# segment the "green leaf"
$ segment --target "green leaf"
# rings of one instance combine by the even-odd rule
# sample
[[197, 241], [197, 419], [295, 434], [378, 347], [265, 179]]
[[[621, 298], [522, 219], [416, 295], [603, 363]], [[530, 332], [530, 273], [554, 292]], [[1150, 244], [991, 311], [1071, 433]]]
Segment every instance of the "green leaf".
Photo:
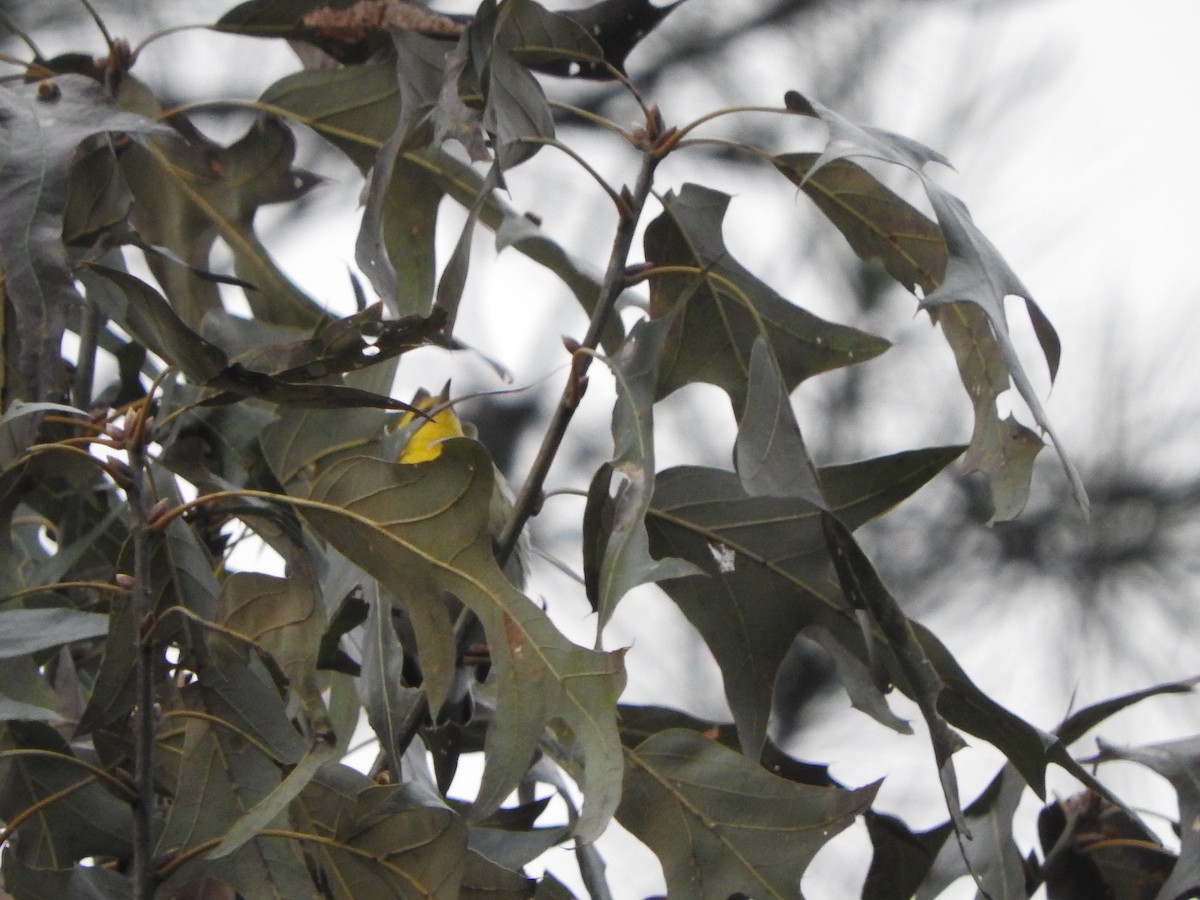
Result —
[[45, 869], [21, 865], [14, 853], [5, 853], [2, 873], [5, 890], [11, 897], [19, 897], [23, 900], [61, 900], [66, 897], [90, 900], [125, 900], [133, 894], [133, 885], [128, 877], [105, 867], [90, 865], [79, 865], [64, 869]]
[[[705, 639], [723, 673], [726, 694], [746, 753], [756, 756], [769, 711], [777, 666], [799, 632], [810, 625], [821, 625], [863, 662], [869, 661], [860, 624], [841, 596], [830, 568], [819, 523], [819, 510], [801, 499], [751, 498], [744, 493], [734, 473], [683, 466], [660, 473], [647, 522], [652, 554], [686, 558], [705, 569], [709, 577], [666, 581], [662, 586]], [[942, 644], [917, 622], [910, 624], [944, 686], [938, 703], [943, 715], [953, 725], [994, 744], [1015, 763], [1037, 793], [1043, 793], [1046, 749], [1054, 740], [993, 702], [975, 686]], [[832, 510], [851, 529], [888, 510], [935, 472], [934, 462], [949, 463], [960, 448], [935, 448], [836, 468], [819, 472]], [[878, 475], [884, 470], [897, 480], [894, 487], [885, 487]], [[856, 468], [862, 480], [850, 476]]]
[[963, 452], [963, 445], [949, 445], [901, 452], [865, 461], [820, 467], [819, 477], [831, 510], [852, 529], [885, 513], [913, 494], [943, 470]]
[[[392, 65], [376, 64], [304, 72], [282, 79], [265, 92], [260, 101], [274, 106], [295, 120], [310, 127], [349, 156], [363, 172], [373, 166], [378, 151], [392, 133], [400, 113], [400, 92]], [[601, 292], [602, 276], [588, 264], [572, 257], [535, 222], [508, 204], [496, 191], [487, 193], [479, 209], [479, 221], [497, 234], [497, 247], [511, 247], [560, 277], [589, 316]], [[443, 192], [464, 207], [471, 207], [480, 193], [484, 178], [468, 165], [437, 149], [408, 152], [404, 161], [415, 168], [414, 177]], [[619, 319], [612, 317], [604, 333], [603, 346], [614, 353], [622, 335]]]
[[[61, 794], [52, 803], [47, 803], [22, 823], [6, 848], [5, 856], [12, 852], [20, 862], [38, 868], [63, 869], [87, 857], [126, 857], [131, 851], [132, 812], [130, 806], [118, 800], [107, 786], [102, 786], [88, 770], [77, 764], [70, 748], [56, 731], [42, 722], [9, 722], [0, 725], [0, 819], [7, 823], [42, 801]], [[22, 754], [25, 749], [37, 754]]]
[[314, 726], [319, 732], [329, 727], [321, 695], [324, 687], [316, 669], [318, 650], [326, 625], [324, 606], [311, 572], [311, 563], [299, 564], [292, 559], [290, 577], [282, 578], [255, 572], [234, 572], [223, 581], [216, 623], [238, 634], [268, 653], [288, 680], [290, 686], [314, 720]]
[[[507, 0], [501, 36], [515, 59], [540, 71], [552, 71], [556, 74], [571, 74], [574, 69], [580, 76], [585, 71], [592, 71], [604, 77], [612, 77], [603, 66], [605, 52], [580, 19], [586, 20], [592, 9], [566, 11], [560, 14], [551, 12], [532, 0]], [[620, 18], [614, 8], [612, 30], [633, 31], [634, 25]]]
[[[881, 259], [886, 270], [909, 288], [920, 287], [924, 295], [919, 305], [934, 315], [954, 351], [962, 379], [975, 407], [976, 423], [967, 471], [982, 471], [992, 484], [995, 520], [1016, 517], [1026, 501], [1036, 435], [1020, 426], [999, 421], [994, 399], [1008, 387], [1010, 377], [1038, 423], [1053, 441], [1077, 501], [1086, 515], [1089, 506], [1080, 477], [1062, 447], [1023, 368], [1009, 334], [1004, 305], [1006, 296], [1021, 296], [1054, 380], [1062, 351], [1052, 325], [991, 242], [975, 227], [963, 202], [940, 186], [923, 169], [930, 161], [950, 166], [947, 158], [909, 138], [880, 129], [859, 125], [793, 90], [784, 97], [790, 111], [822, 119], [830, 134], [825, 149], [815, 159], [801, 153], [777, 158], [776, 167], [810, 193], [863, 259]], [[870, 157], [903, 167], [918, 176], [939, 220], [937, 226], [858, 167], [845, 161], [850, 157]], [[810, 186], [819, 177], [833, 189]], [[944, 242], [939, 252], [935, 230]], [[940, 314], [949, 309], [949, 321]]]
[[319, 7], [346, 8], [356, 0], [336, 0], [327, 4], [322, 0], [245, 0], [223, 14], [216, 24], [217, 30], [250, 35], [293, 38], [299, 35], [300, 20], [306, 12]]
[[1174, 900], [1195, 889], [1200, 882], [1200, 808], [1200, 736], [1128, 748], [1120, 748], [1100, 742], [1100, 752], [1092, 762], [1124, 760], [1141, 764], [1166, 779], [1177, 793], [1179, 805], [1180, 847], [1179, 859], [1166, 882], [1155, 897], [1159, 900]]
[[[156, 606], [160, 611], [173, 606], [179, 606], [192, 612], [207, 622], [215, 616], [220, 587], [213, 571], [214, 567], [212, 559], [194, 531], [180, 519], [174, 519], [158, 532], [161, 538], [153, 544], [152, 567], [152, 591], [157, 599]], [[183, 503], [178, 482], [168, 471], [156, 467], [152, 472], [155, 495], [176, 507]]]
[[343, 152], [365, 173], [375, 164], [377, 152], [387, 140], [400, 116], [400, 92], [394, 66], [385, 62], [362, 65], [301, 71], [284, 77], [267, 88], [259, 102], [283, 110], [292, 119], [311, 128]]
[[101, 232], [122, 224], [128, 212], [132, 197], [120, 171], [118, 158], [112, 141], [105, 137], [87, 141], [76, 156], [72, 166], [69, 181], [70, 188], [63, 216], [63, 239], [66, 244], [82, 245], [97, 237]]
[[[541, 72], [562, 76], [603, 80], [614, 80], [613, 68], [623, 73], [627, 55], [672, 11], [683, 4], [681, 0], [657, 8], [650, 0], [603, 0], [581, 9], [566, 10], [560, 15], [547, 12], [536, 3], [510, 3], [520, 11], [512, 39], [520, 61]], [[220, 30], [240, 34], [310, 41], [352, 64], [368, 54], [378, 35], [364, 28], [358, 40], [339, 41], [303, 25], [303, 15], [316, 7], [342, 9], [352, 5], [352, 0], [336, 0], [330, 4], [319, 0], [247, 0], [222, 16], [216, 27]], [[471, 17], [462, 15], [437, 16], [430, 33], [445, 35], [468, 24]]]
[[[210, 407], [197, 405], [203, 390], [175, 378], [161, 391], [158, 409], [161, 424], [154, 436], [164, 449], [159, 460], [164, 466], [194, 485], [201, 493], [262, 485], [265, 473], [259, 442], [264, 431], [276, 421], [279, 408], [247, 403]], [[190, 516], [198, 533], [211, 534], [222, 514], [210, 509], [206, 512], [193, 512]], [[278, 546], [284, 534], [299, 532], [297, 528], [290, 529], [276, 528], [274, 542]], [[273, 513], [280, 519], [279, 510], [257, 503], [264, 516]], [[271, 535], [263, 535], [270, 544]], [[298, 524], [298, 516], [291, 519]]]
[[534, 881], [522, 874], [498, 863], [471, 848], [465, 855], [465, 868], [460, 897], [464, 900], [525, 900], [531, 896]]
[[1059, 725], [1055, 732], [1064, 746], [1068, 746], [1080, 739], [1089, 731], [1113, 715], [1143, 700], [1168, 694], [1194, 693], [1197, 678], [1182, 682], [1168, 682], [1099, 702], [1073, 713]]
[[[657, 6], [649, 0], [599, 0], [590, 6], [579, 9], [565, 10], [562, 15], [575, 23], [588, 35], [595, 39], [606, 66], [585, 62], [576, 68], [569, 63], [577, 60], [574, 54], [563, 64], [552, 60], [538, 65], [538, 70], [573, 77], [607, 80], [614, 78], [611, 69], [624, 73], [627, 56], [663, 19], [682, 4], [684, 0]], [[555, 46], [561, 48], [564, 41], [555, 30]], [[567, 39], [572, 42], [579, 40], [570, 34]], [[589, 47], [585, 47], [587, 54], [593, 52]]]
[[131, 602], [127, 596], [113, 600], [109, 618], [108, 635], [98, 673], [93, 684], [87, 704], [76, 728], [76, 734], [80, 736], [91, 734], [97, 728], [117, 722], [132, 709], [136, 701], [136, 623]]
[[493, 161], [475, 196], [467, 206], [467, 217], [454, 247], [449, 256], [439, 279], [436, 293], [435, 308], [445, 313], [451, 322], [455, 321], [466, 284], [472, 256], [473, 238], [475, 229], [487, 200], [502, 182], [502, 174], [498, 162]]
[[829, 139], [823, 151], [809, 168], [807, 177], [812, 179], [823, 166], [852, 157], [879, 159], [906, 168], [919, 176], [923, 176], [923, 168], [930, 162], [937, 162], [950, 168], [950, 162], [944, 156], [915, 140], [880, 128], [857, 124], [810, 98], [806, 98], [795, 91], [785, 93], [785, 104], [790, 111], [818, 118], [825, 124], [829, 132]]
[[0, 610], [0, 659], [28, 655], [58, 645], [104, 636], [108, 631], [108, 616], [66, 608], [46, 608], [42, 609], [18, 609]]
[[[186, 721], [179, 780], [156, 849], [157, 856], [174, 855], [225, 837], [232, 826], [281, 783], [281, 773], [273, 760], [254, 745], [238, 738], [236, 733], [220, 724], [201, 719], [190, 719]], [[198, 859], [182, 867], [169, 884], [177, 885], [201, 873], [227, 881], [248, 897], [316, 897], [316, 893], [296, 843], [286, 839], [262, 837], [250, 841], [231, 856], [218, 861]], [[287, 814], [277, 811], [272, 824], [277, 828], [287, 828]]]
[[947, 244], [949, 258], [944, 278], [936, 290], [921, 301], [922, 308], [937, 308], [947, 304], [968, 302], [976, 305], [984, 312], [1012, 380], [1039, 425], [1051, 439], [1070, 482], [1076, 501], [1086, 515], [1089, 505], [1081, 479], [1050, 422], [1017, 354], [1008, 329], [1004, 303], [1006, 296], [1017, 296], [1024, 299], [1050, 368], [1051, 381], [1056, 375], [1060, 351], [1057, 337], [1030, 294], [993, 245], [974, 224], [965, 206], [959, 199], [927, 180], [926, 187]]
[[512, 828], [487, 827], [482, 824], [470, 827], [469, 845], [473, 851], [483, 857], [513, 870], [522, 868], [550, 849], [563, 843], [570, 835], [570, 828], [565, 825], [546, 827]]
[[219, 146], [188, 126], [175, 140], [153, 142], [146, 148], [132, 147], [122, 156], [123, 170], [135, 198], [132, 220], [144, 240], [170, 250], [191, 268], [170, 264], [153, 254], [146, 260], [182, 321], [197, 329], [206, 313], [223, 309], [215, 284], [193, 272], [208, 269], [208, 259], [218, 236], [233, 251], [235, 275], [254, 286], [244, 294], [256, 318], [266, 322], [312, 328], [322, 320], [323, 308], [294, 285], [278, 268], [254, 231], [253, 220], [260, 206], [299, 199], [317, 183], [316, 177], [292, 166], [296, 143], [291, 131], [274, 116], [261, 116], [238, 141], [227, 147]]
[[609, 482], [600, 488], [607, 494], [612, 488], [612, 475], [617, 478], [611, 521], [603, 534], [596, 537], [605, 542], [597, 579], [598, 633], [602, 631], [622, 597], [631, 589], [641, 584], [703, 573], [695, 564], [679, 559], [652, 559], [644, 519], [652, 499], [654, 468], [653, 404], [663, 343], [670, 325], [668, 320], [641, 320], [631, 331], [610, 364], [616, 380], [618, 398], [614, 406], [612, 426], [615, 455], [609, 467]]
[[[631, 748], [661, 732], [673, 729], [685, 729], [697, 732], [725, 747], [736, 750], [739, 745], [736, 729], [729, 724], [721, 724], [696, 718], [678, 710], [667, 707], [621, 704], [618, 709], [622, 742], [625, 747]], [[768, 739], [764, 747], [759, 761], [766, 770], [790, 781], [817, 786], [837, 785], [828, 775], [828, 766], [796, 760]]]
[[974, 406], [974, 426], [971, 443], [962, 468], [966, 474], [980, 473], [988, 480], [993, 506], [992, 521], [1008, 521], [1018, 516], [1027, 502], [1034, 459], [1044, 446], [1040, 437], [1010, 416], [1003, 420], [998, 415], [997, 398], [1011, 387], [1008, 371], [988, 318], [980, 308], [964, 303], [956, 303], [930, 309], [930, 314], [939, 325], [954, 354], [960, 377]]
[[874, 633], [879, 630], [895, 658], [900, 676], [907, 681], [906, 693], [914, 699], [926, 721], [943, 789], [951, 815], [964, 839], [970, 834], [963, 817], [952, 756], [967, 744], [943, 717], [938, 707], [943, 685], [906, 617], [881, 581], [848, 529], [831, 514], [822, 512], [822, 524], [828, 551], [834, 565], [843, 596], [854, 610], [864, 627], [869, 659], [873, 652]]
[[742, 485], [749, 496], [799, 497], [821, 508], [826, 505], [821, 486], [790, 404], [789, 393], [783, 383], [781, 372], [765, 338], [760, 335], [753, 344], [749, 367], [746, 405], [739, 425], [734, 452], [735, 465]]
[[683, 729], [695, 731], [732, 749], [737, 749], [737, 738], [735, 730], [728, 725], [697, 718], [679, 710], [660, 706], [621, 704], [618, 709], [622, 743], [628, 748], [632, 748], [660, 732], [675, 729]]
[[23, 702], [0, 693], [0, 721], [16, 720], [23, 721], [35, 721], [56, 723], [63, 721], [63, 715], [55, 709]]
[[[990, 743], [1002, 752], [1007, 759], [1014, 764], [1032, 790], [1040, 797], [1045, 796], [1045, 770], [1049, 751], [1053, 749], [1054, 739], [998, 704], [977, 687], [938, 638], [918, 622], [909, 619], [909, 624], [925, 655], [936, 672], [941, 688], [938, 700], [938, 710], [950, 724]], [[1067, 769], [1077, 777], [1088, 777], [1077, 764]]]
[[940, 228], [921, 212], [878, 181], [867, 171], [852, 161], [840, 159], [827, 162], [816, 172], [811, 171], [820, 154], [810, 153], [791, 153], [773, 157], [772, 162], [781, 173], [803, 190], [844, 237], [858, 256], [866, 262], [877, 260], [894, 279], [911, 291], [919, 287], [926, 294], [931, 293], [943, 278], [947, 256]]
[[430, 312], [435, 276], [434, 238], [436, 233], [437, 216], [444, 192], [435, 180], [428, 178], [425, 171], [406, 157], [396, 161], [389, 187], [383, 196], [380, 220], [382, 233], [381, 244], [394, 272], [395, 284], [394, 301], [397, 314], [416, 313], [424, 314]]
[[329, 764], [322, 768], [291, 807], [295, 828], [318, 839], [304, 845], [322, 872], [333, 897], [339, 900], [359, 900], [364, 897], [430, 898], [457, 900], [466, 862], [467, 828], [462, 819], [443, 806], [428, 806], [411, 801], [402, 786], [378, 786], [359, 773], [343, 765]]
[[11, 402], [0, 418], [0, 466], [7, 467], [27, 448], [30, 428], [43, 413], [54, 412], [86, 419], [87, 413], [73, 406], [61, 403], [46, 402], [38, 403], [28, 403], [18, 399]]
[[461, 83], [470, 63], [470, 40], [461, 38], [453, 49], [445, 58], [439, 95], [436, 104], [429, 114], [433, 132], [431, 146], [440, 147], [447, 141], [454, 140], [460, 143], [472, 162], [488, 162], [492, 159], [481, 124], [481, 111], [473, 105], [469, 106], [465, 99], [465, 94], [475, 95], [475, 88]]
[[[820, 625], [865, 659], [859, 628], [834, 581], [819, 524], [819, 509], [803, 498], [749, 497], [735, 473], [685, 466], [659, 474], [647, 520], [652, 555], [683, 557], [704, 568], [709, 577], [666, 581], [662, 586], [705, 639], [723, 673], [726, 693], [746, 754], [757, 758], [763, 744], [777, 669], [798, 633], [812, 625]], [[909, 495], [953, 459], [962, 448], [937, 448], [822, 470], [819, 474], [832, 510], [853, 527], [883, 513]]]
[[613, 523], [614, 501], [610, 494], [613, 471], [611, 463], [606, 462], [597, 468], [590, 483], [582, 523], [582, 550], [583, 578], [585, 593], [593, 611], [598, 610], [600, 605], [600, 573]]
[[627, 768], [625, 790], [617, 815], [621, 824], [653, 850], [661, 862], [671, 898], [723, 898], [738, 894], [760, 898], [793, 898], [799, 895], [799, 880], [814, 855], [870, 805], [878, 785], [853, 790], [796, 784], [768, 773], [752, 761], [690, 730], [670, 730], [653, 736], [626, 753]]
[[3, 692], [9, 699], [21, 703], [52, 710], [58, 706], [61, 699], [48, 682], [45, 673], [41, 671], [37, 659], [26, 656], [0, 660], [0, 685], [3, 685]]
[[58, 399], [64, 391], [61, 344], [69, 310], [82, 301], [73, 283], [62, 235], [63, 221], [68, 201], [68, 177], [77, 146], [89, 136], [110, 132], [169, 135], [171, 130], [142, 116], [118, 110], [96, 80], [70, 74], [39, 82], [0, 88], [0, 268], [5, 273], [5, 292], [16, 320], [8, 330], [19, 349], [17, 364], [22, 383], [10, 386], [7, 395], [34, 401]]
[[537, 900], [576, 900], [575, 896], [550, 873], [546, 872], [538, 883], [538, 887], [534, 895]]
[[[256, 838], [284, 813], [288, 806], [314, 778], [321, 767], [333, 759], [334, 748], [331, 744], [317, 743], [290, 770], [285, 777], [228, 827], [220, 844], [208, 854], [207, 859], [221, 859], [235, 853]], [[261, 788], [262, 780], [255, 782]]]
[[252, 645], [219, 631], [210, 630], [205, 633], [208, 653], [204, 664], [198, 668], [198, 685], [205, 711], [251, 738], [267, 750], [275, 760], [283, 764], [294, 765], [305, 755], [307, 748], [303, 739], [291, 722], [283, 697]]
[[[776, 168], [805, 191], [864, 261], [879, 260], [888, 274], [911, 291], [932, 294], [943, 279], [949, 255], [939, 226], [856, 164], [846, 159], [831, 159], [813, 172], [819, 154], [797, 153], [773, 158]], [[978, 308], [958, 303], [928, 309], [953, 351], [962, 381], [974, 406], [975, 424], [970, 449], [963, 465], [966, 473], [980, 472], [987, 478], [993, 502], [993, 522], [1016, 518], [1027, 502], [1034, 458], [1043, 446], [1041, 438], [1011, 418], [1000, 420], [995, 400], [1010, 387], [1008, 371], [987, 316]]]
[[664, 198], [664, 212], [647, 227], [644, 244], [647, 263], [657, 267], [688, 267], [695, 272], [651, 277], [651, 309], [656, 318], [677, 309], [664, 352], [657, 394], [660, 398], [689, 383], [701, 380], [724, 388], [739, 411], [744, 406], [752, 345], [761, 334], [771, 343], [788, 391], [810, 376], [878, 356], [890, 346], [887, 341], [848, 327], [829, 323], [788, 302], [736, 262], [723, 243], [722, 224], [730, 196], [695, 184], [686, 184], [678, 195], [669, 192]]
[[[203, 384], [215, 377], [230, 364], [225, 352], [199, 335], [183, 321], [161, 294], [147, 283], [129, 273], [99, 265], [90, 265], [83, 271], [81, 278], [89, 288], [89, 297], [106, 317], [116, 322], [147, 348], [169, 364], [177, 367], [194, 383]], [[107, 281], [115, 290], [90, 290], [99, 280]]]
[[828, 561], [816, 527], [817, 509], [801, 499], [747, 498], [733, 473], [687, 469], [669, 471], [659, 476], [647, 522], [652, 554], [684, 558], [706, 569], [708, 577], [663, 581], [662, 587], [701, 634], [722, 672], [725, 692], [745, 754], [756, 759], [764, 742], [777, 670], [798, 633], [815, 622], [833, 630], [846, 613], [828, 569]]
[[[944, 840], [919, 891], [920, 896], [935, 897], [962, 875], [970, 873], [984, 896], [997, 900], [1028, 900], [1023, 856], [1013, 837], [1013, 821], [1026, 784], [1015, 768], [1010, 764], [1004, 767], [983, 792], [964, 812], [970, 836], [960, 833], [958, 841]], [[933, 833], [942, 834], [942, 828]]]
[[398, 30], [392, 34], [397, 52], [396, 68], [401, 100], [400, 111], [388, 139], [377, 155], [369, 183], [361, 228], [356, 243], [356, 260], [394, 316], [428, 314], [432, 300], [435, 233], [438, 207], [444, 193], [435, 182], [421, 177], [413, 164], [399, 154], [429, 142], [415, 135], [441, 94], [448, 47], [445, 43]]
[[619, 655], [589, 651], [573, 645], [557, 631], [542, 611], [508, 582], [492, 556], [488, 514], [493, 490], [493, 467], [481, 445], [463, 438], [443, 442], [441, 456], [427, 463], [404, 466], [362, 456], [338, 461], [317, 477], [300, 509], [313, 528], [349, 559], [391, 589], [402, 603], [411, 592], [419, 602], [447, 593], [459, 598], [482, 621], [492, 660], [491, 682], [496, 693], [496, 713], [487, 735], [487, 760], [477, 803], [480, 815], [493, 811], [522, 778], [546, 726], [555, 718], [569, 725], [583, 759], [582, 791], [585, 798], [578, 834], [581, 840], [592, 841], [603, 829], [619, 796], [620, 763], [614, 704], [624, 679]]
[[869, 809], [864, 816], [873, 849], [873, 855], [861, 895], [862, 900], [911, 900], [932, 866], [935, 858], [953, 832], [953, 825], [949, 821], [926, 832], [912, 833], [901, 820]]
[[[368, 615], [362, 635], [362, 672], [356, 683], [368, 721], [389, 761], [392, 773], [401, 773], [400, 756], [400, 741], [403, 736], [402, 723], [422, 693], [420, 689], [406, 687], [403, 682], [404, 649], [399, 642], [393, 622], [391, 601], [373, 584], [366, 589], [370, 597]], [[453, 645], [449, 644], [443, 650], [449, 654], [449, 665], [431, 667], [423, 685], [423, 691], [429, 699], [429, 709], [436, 712], [441, 706], [449, 692], [453, 671]], [[450, 627], [449, 618], [444, 616], [438, 633], [445, 635]], [[429, 683], [438, 677], [443, 683], [439, 685]]]
[[532, 7], [526, 0], [510, 0], [498, 5], [492, 0], [486, 0], [480, 6], [468, 31], [475, 73], [484, 94], [482, 125], [493, 138], [500, 169], [507, 170], [532, 157], [540, 148], [542, 141], [554, 139], [554, 122], [544, 92], [535, 77], [513, 57], [513, 51], [523, 40], [521, 11]]
[[1026, 900], [1028, 894], [1024, 861], [1012, 835], [1014, 816], [1026, 784], [1012, 764], [1004, 766], [980, 796], [966, 808], [964, 815], [972, 836], [954, 840], [953, 823], [949, 821], [925, 832], [913, 833], [899, 819], [869, 811], [866, 818], [874, 853], [862, 895], [863, 900], [908, 900], [915, 895], [922, 898], [939, 896], [953, 882], [965, 875], [972, 874], [983, 895], [998, 900]]
[[902, 734], [913, 734], [909, 721], [896, 715], [887, 704], [886, 693], [890, 685], [882, 659], [873, 659], [869, 653], [866, 662], [841, 643], [827, 630], [819, 626], [811, 626], [803, 630], [802, 634], [824, 649], [834, 663], [838, 680], [845, 689], [853, 707], [870, 716], [878, 722]]
[[273, 473], [280, 483], [290, 488], [298, 481], [311, 480], [319, 463], [327, 465], [340, 455], [360, 455], [370, 450], [369, 445], [382, 437], [389, 417], [381, 410], [368, 408], [352, 409], [315, 409], [283, 408], [277, 421], [264, 430], [261, 440], [264, 455]]

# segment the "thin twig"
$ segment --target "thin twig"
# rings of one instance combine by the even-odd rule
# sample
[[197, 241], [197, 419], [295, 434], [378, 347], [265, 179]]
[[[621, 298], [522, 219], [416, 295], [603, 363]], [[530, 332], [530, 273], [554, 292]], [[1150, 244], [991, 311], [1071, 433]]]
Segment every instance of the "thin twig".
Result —
[[31, 51], [34, 55], [36, 61], [46, 59], [38, 47], [29, 35], [18, 27], [15, 22], [7, 12], [0, 10], [0, 24], [7, 28], [10, 32], [20, 39]]
[[79, 0], [100, 31], [104, 39], [107, 46], [111, 51], [114, 46], [114, 40], [103, 20], [96, 11], [88, 0]]
[[603, 177], [583, 156], [568, 145], [554, 138], [532, 137], [524, 137], [517, 140], [523, 143], [554, 147], [568, 156], [574, 161], [605, 191], [620, 212], [622, 206], [622, 200], [616, 191], [607, 183]]
[[152, 529], [147, 520], [145, 502], [146, 455], [145, 451], [147, 403], [128, 415], [137, 417], [128, 433], [127, 453], [131, 477], [126, 491], [133, 520], [132, 537], [134, 563], [132, 601], [137, 628], [136, 643], [136, 712], [134, 720], [134, 783], [137, 796], [134, 806], [133, 839], [134, 900], [153, 900], [156, 884], [153, 853], [155, 797], [154, 788], [155, 704], [154, 640], [153, 627], [154, 600], [151, 588], [151, 551]]
[[168, 27], [152, 33], [140, 41], [132, 50], [131, 56], [137, 58], [145, 47], [154, 41], [186, 30], [216, 30], [210, 23], [194, 23]]
[[540, 505], [545, 480], [583, 393], [586, 374], [617, 300], [626, 286], [625, 271], [629, 254], [643, 207], [652, 190], [653, 174], [660, 157], [652, 150], [646, 150], [634, 190], [624, 193], [626, 208], [622, 211], [602, 286], [602, 291], [593, 313], [586, 335], [574, 355], [574, 363], [558, 405], [548, 427], [532, 467], [514, 503], [513, 510], [503, 531], [497, 539], [495, 551], [498, 563], [503, 566], [513, 552], [521, 531]]

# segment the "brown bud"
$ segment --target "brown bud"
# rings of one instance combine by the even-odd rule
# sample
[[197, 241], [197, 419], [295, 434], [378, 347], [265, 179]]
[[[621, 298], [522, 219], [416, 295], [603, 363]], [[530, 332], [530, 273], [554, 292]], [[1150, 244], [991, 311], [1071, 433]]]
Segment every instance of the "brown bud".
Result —
[[149, 527], [156, 528], [171, 507], [169, 500], [164, 497], [155, 502], [147, 512], [146, 517], [146, 522]]
[[646, 273], [654, 270], [654, 264], [647, 262], [629, 264], [624, 270], [624, 279], [627, 285], [632, 285], [644, 280]]
[[656, 137], [662, 134], [665, 129], [665, 125], [663, 117], [660, 110], [655, 103], [648, 108], [649, 126], [650, 133]]
[[51, 79], [45, 79], [38, 82], [36, 90], [36, 97], [38, 101], [45, 102], [54, 102], [60, 99], [62, 94], [61, 89], [57, 83]]
[[132, 482], [133, 476], [132, 471], [127, 464], [120, 460], [113, 457], [106, 458], [102, 465], [103, 469], [109, 474], [117, 485], [123, 489], [127, 489]]

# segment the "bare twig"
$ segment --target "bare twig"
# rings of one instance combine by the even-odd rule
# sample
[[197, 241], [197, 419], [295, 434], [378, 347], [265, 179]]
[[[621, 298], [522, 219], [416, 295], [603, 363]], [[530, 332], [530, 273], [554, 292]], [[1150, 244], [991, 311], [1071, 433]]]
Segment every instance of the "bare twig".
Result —
[[134, 567], [131, 600], [137, 625], [136, 642], [136, 711], [134, 719], [134, 784], [137, 798], [134, 804], [133, 840], [133, 875], [135, 900], [153, 900], [156, 883], [153, 854], [155, 796], [154, 785], [155, 711], [154, 630], [154, 600], [151, 588], [152, 525], [148, 524], [145, 491], [146, 481], [146, 418], [149, 407], [149, 394], [146, 403], [128, 414], [131, 422], [127, 430], [128, 439], [126, 445], [131, 476], [127, 488], [128, 501], [133, 519], [132, 536]]
[[652, 189], [654, 170], [661, 156], [653, 147], [644, 152], [642, 166], [633, 190], [622, 191], [624, 203], [603, 282], [601, 295], [593, 313], [587, 333], [576, 351], [568, 380], [532, 467], [515, 501], [511, 515], [503, 531], [497, 538], [495, 551], [498, 563], [502, 566], [512, 554], [520, 534], [529, 519], [540, 506], [544, 482], [586, 386], [586, 374], [615, 304], [626, 285], [625, 272], [628, 256], [642, 211]]

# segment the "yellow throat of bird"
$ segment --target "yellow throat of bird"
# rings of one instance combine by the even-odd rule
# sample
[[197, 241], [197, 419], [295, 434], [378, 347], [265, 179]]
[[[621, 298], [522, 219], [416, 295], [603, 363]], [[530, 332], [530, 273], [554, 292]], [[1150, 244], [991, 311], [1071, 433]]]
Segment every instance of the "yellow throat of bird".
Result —
[[[441, 443], [449, 438], [465, 436], [461, 421], [450, 406], [436, 412], [419, 426], [399, 453], [397, 461], [402, 464], [413, 464], [426, 462], [437, 458], [442, 454]], [[433, 410], [445, 403], [448, 399], [449, 385], [437, 396], [428, 395], [415, 397], [412, 405], [422, 412]], [[397, 427], [404, 430], [418, 417], [412, 412], [406, 412], [401, 418]]]

